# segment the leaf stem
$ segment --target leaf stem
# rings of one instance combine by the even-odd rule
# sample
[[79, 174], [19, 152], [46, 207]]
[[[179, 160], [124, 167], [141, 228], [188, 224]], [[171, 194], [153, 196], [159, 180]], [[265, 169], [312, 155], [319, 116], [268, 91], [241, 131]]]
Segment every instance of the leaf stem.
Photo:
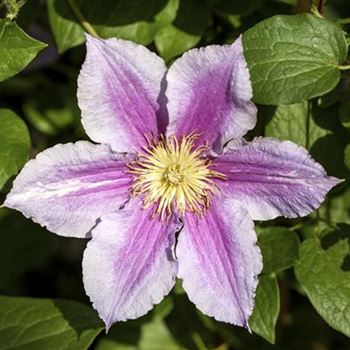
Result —
[[229, 349], [229, 345], [226, 343], [224, 343], [220, 345], [213, 350], [227, 350]]
[[11, 21], [15, 19], [17, 16], [21, 8], [26, 2], [26, 0], [4, 0], [1, 4], [5, 6], [7, 11], [6, 18], [10, 19]]
[[[305, 226], [307, 224], [304, 222], [297, 224], [293, 226], [288, 227], [288, 230], [293, 231], [300, 229], [300, 228]], [[310, 222], [312, 222], [311, 220]]]
[[67, 0], [68, 4], [75, 15], [79, 21], [80, 24], [86, 32], [95, 37], [98, 37], [98, 35], [94, 28], [84, 16], [79, 9], [74, 0]]
[[341, 70], [349, 70], [350, 69], [350, 65], [344, 65], [342, 66], [338, 66], [338, 69]]
[[320, 12], [318, 7], [316, 5], [312, 5], [311, 9], [310, 10], [311, 13], [317, 17], [322, 18], [323, 18], [323, 16]]
[[194, 342], [198, 349], [199, 350], [208, 350], [205, 344], [202, 339], [198, 333], [194, 331], [192, 334], [192, 338]]

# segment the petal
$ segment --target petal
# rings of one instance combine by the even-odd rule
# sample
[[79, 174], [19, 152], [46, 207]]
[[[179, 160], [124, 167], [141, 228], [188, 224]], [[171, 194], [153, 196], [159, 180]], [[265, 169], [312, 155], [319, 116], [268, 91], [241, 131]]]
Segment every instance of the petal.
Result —
[[249, 212], [253, 220], [268, 220], [279, 216], [294, 217], [306, 215], [320, 206], [329, 190], [341, 181], [337, 178], [328, 177], [323, 167], [312, 159], [307, 150], [289, 141], [281, 141], [270, 138], [256, 138], [253, 142], [233, 143], [225, 153], [216, 159], [216, 170], [227, 175], [227, 180], [222, 185], [227, 195], [241, 202]]
[[151, 219], [151, 210], [142, 210], [140, 200], [136, 197], [122, 210], [104, 217], [92, 232], [93, 238], [88, 244], [84, 254], [83, 265], [84, 284], [86, 292], [89, 296], [100, 316], [104, 321], [108, 329], [114, 322], [137, 318], [145, 314], [152, 309], [153, 305], [159, 303], [174, 285], [177, 271], [177, 264], [173, 256], [172, 249], [174, 245], [174, 233], [177, 229], [176, 221], [165, 224], [157, 219]]
[[242, 136], [249, 130], [253, 128], [256, 122], [256, 106], [251, 102], [252, 94], [252, 89], [248, 70], [243, 54], [242, 41], [240, 37], [233, 45], [217, 46], [209, 46], [205, 48], [194, 49], [186, 53], [171, 66], [167, 74], [168, 87], [166, 93], [168, 99], [169, 123], [168, 134], [175, 134], [179, 136], [195, 132], [201, 134], [201, 141], [206, 141], [210, 144], [214, 144], [220, 147], [230, 139]]
[[126, 202], [128, 195], [128, 189], [132, 180], [131, 175], [126, 172], [126, 156], [112, 153], [108, 145], [96, 145], [85, 141], [81, 141], [76, 143], [60, 144], [41, 153], [35, 159], [28, 162], [14, 181], [12, 189], [3, 205], [20, 211], [26, 216], [46, 227], [51, 231], [63, 236], [86, 237], [100, 216], [117, 209]]
[[166, 69], [163, 60], [143, 46], [128, 41], [117, 39], [102, 40], [87, 36], [87, 55], [78, 79], [78, 103], [82, 113], [82, 123], [87, 133], [92, 140], [101, 143], [107, 143], [115, 150], [121, 152], [136, 150], [145, 143], [144, 134], [157, 132], [157, 113], [160, 107], [157, 101], [160, 97], [161, 85]]
[[257, 277], [262, 268], [262, 260], [260, 251], [256, 244], [256, 236], [253, 222], [244, 209], [232, 201], [224, 201], [220, 204], [217, 200], [211, 208], [206, 211], [200, 220], [192, 214], [188, 214], [185, 218], [184, 227], [180, 234], [176, 251], [179, 267], [178, 277], [183, 278], [183, 286], [191, 301], [204, 313], [218, 320], [242, 326], [248, 327], [248, 319], [253, 310], [255, 291], [258, 282]]

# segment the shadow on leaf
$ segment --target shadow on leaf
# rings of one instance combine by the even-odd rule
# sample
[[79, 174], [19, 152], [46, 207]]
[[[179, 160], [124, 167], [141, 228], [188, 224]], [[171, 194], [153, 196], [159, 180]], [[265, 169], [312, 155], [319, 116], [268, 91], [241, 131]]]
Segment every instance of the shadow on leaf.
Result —
[[341, 265], [341, 269], [344, 271], [350, 271], [350, 225], [341, 223], [337, 225], [334, 229], [328, 229], [323, 232], [321, 239], [321, 245], [323, 249], [327, 250], [334, 246], [335, 245], [341, 240], [347, 240], [349, 245], [349, 253], [344, 257]]
[[92, 330], [102, 330], [104, 327], [103, 323], [100, 319], [95, 311], [91, 308], [80, 303], [72, 301], [57, 299], [52, 299], [52, 301], [55, 306], [59, 311], [63, 318], [67, 321], [69, 325], [76, 332], [78, 340], [84, 332]]

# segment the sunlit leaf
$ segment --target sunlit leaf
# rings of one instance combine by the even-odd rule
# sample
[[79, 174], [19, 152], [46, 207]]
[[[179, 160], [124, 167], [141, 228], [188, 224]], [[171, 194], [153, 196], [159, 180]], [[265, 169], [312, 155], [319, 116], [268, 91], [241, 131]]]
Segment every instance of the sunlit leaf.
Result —
[[[146, 45], [152, 41], [158, 30], [168, 23], [166, 13], [168, 0], [138, 0], [132, 1], [118, 0], [112, 1], [78, 0], [75, 3], [78, 9], [91, 24], [98, 34], [103, 38], [117, 37], [134, 41]], [[84, 31], [76, 16], [69, 5], [68, 1], [54, 0], [48, 0], [48, 11], [50, 23], [59, 51], [63, 52], [72, 47], [79, 45], [85, 41]]]
[[276, 277], [271, 275], [264, 275], [259, 277], [259, 284], [256, 293], [254, 310], [249, 320], [249, 324], [253, 332], [261, 336], [271, 343], [275, 343], [275, 329], [280, 307], [280, 303], [279, 290]]
[[325, 94], [334, 88], [340, 79], [340, 72], [338, 67], [347, 57], [347, 46], [344, 34], [340, 28], [328, 21], [309, 14], [289, 16], [275, 16], [259, 23], [243, 34], [244, 52], [247, 60], [252, 81], [255, 101], [264, 104], [291, 104]]
[[348, 336], [350, 336], [350, 275], [349, 252], [350, 226], [345, 224], [340, 224], [337, 229], [330, 229], [324, 232], [321, 239], [314, 238], [308, 239], [302, 243], [300, 251], [300, 259], [295, 266], [296, 275], [299, 281], [302, 285], [311, 302], [317, 311], [329, 325]]
[[37, 55], [42, 49], [46, 47], [46, 44], [34, 39], [24, 32], [15, 22], [4, 19], [0, 19], [0, 82], [16, 74], [25, 68]]
[[65, 350], [86, 350], [103, 328], [102, 324], [94, 311], [90, 308], [82, 304], [76, 302], [56, 299], [41, 299], [8, 297], [0, 296], [0, 349], [25, 349], [46, 350], [50, 349]]
[[0, 138], [1, 142], [0, 153], [0, 190], [10, 178], [18, 172], [18, 171], [24, 164], [27, 159], [30, 148], [30, 138], [28, 130], [23, 120], [10, 110], [6, 109], [0, 109]]
[[[208, 24], [209, 16], [209, 8], [203, 1], [197, 0], [190, 0], [182, 1], [177, 0], [169, 2], [173, 3], [176, 8], [176, 17], [173, 21], [158, 32], [155, 38], [155, 44], [161, 56], [167, 61], [179, 55], [198, 44], [204, 31]], [[195, 21], [193, 16], [195, 13]]]

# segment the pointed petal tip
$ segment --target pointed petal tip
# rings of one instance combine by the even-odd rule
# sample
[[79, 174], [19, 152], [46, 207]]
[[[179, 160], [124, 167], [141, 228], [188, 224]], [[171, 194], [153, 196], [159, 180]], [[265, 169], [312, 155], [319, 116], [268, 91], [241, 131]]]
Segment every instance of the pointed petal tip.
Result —
[[[257, 277], [261, 270], [261, 254], [256, 242], [256, 236], [253, 222], [247, 212], [236, 202], [226, 201], [222, 203], [215, 203], [204, 219], [198, 222], [191, 216], [186, 216], [185, 226], [179, 237], [176, 250], [179, 266], [178, 276], [183, 279], [183, 287], [189, 298], [201, 312], [219, 321], [247, 328], [249, 317], [253, 311], [255, 291], [258, 281]], [[202, 256], [208, 257], [204, 260]]]
[[342, 183], [346, 181], [346, 179], [342, 179], [332, 176], [328, 176], [326, 175], [325, 181], [326, 191], [323, 196], [323, 198], [318, 207], [314, 208], [316, 209], [324, 202], [326, 198], [328, 193], [334, 189], [336, 187]]
[[86, 34], [86, 57], [79, 74], [77, 94], [78, 104], [81, 110], [83, 127], [90, 139], [97, 143], [109, 144], [114, 151], [121, 152], [129, 152], [138, 151], [144, 144], [144, 133], [157, 131], [157, 120], [158, 112], [165, 103], [159, 99], [162, 89], [162, 81], [165, 75], [166, 67], [162, 59], [145, 47], [128, 40], [113, 38], [103, 39]]
[[0, 206], [0, 209], [4, 208], [8, 208], [8, 202], [7, 204], [8, 201], [7, 196], [5, 200]]
[[122, 44], [126, 45], [129, 43], [134, 46], [139, 46], [143, 47], [143, 46], [134, 42], [130, 40], [113, 37], [114, 38], [103, 38], [96, 36], [90, 34], [86, 32], [84, 32], [84, 33], [86, 40], [86, 45], [99, 45], [107, 44], [113, 42], [121, 43]]
[[[125, 170], [124, 156], [113, 153], [107, 145], [96, 145], [86, 141], [80, 141], [75, 143], [59, 144], [40, 153], [33, 159], [27, 162], [13, 182], [13, 187], [7, 195], [3, 206], [19, 211], [26, 217], [46, 228], [50, 231], [59, 235], [83, 238], [89, 237], [89, 231], [96, 223], [102, 212], [107, 213], [124, 202], [128, 195], [128, 190], [131, 178], [125, 178]], [[115, 201], [110, 201], [111, 190], [115, 195]], [[107, 171], [96, 173], [97, 168], [105, 169]], [[79, 194], [79, 196], [72, 195], [75, 193]]]
[[243, 45], [242, 34], [240, 34], [233, 42], [231, 45], [232, 49], [233, 48], [237, 46], [239, 46], [240, 50], [244, 51], [243, 50]]
[[[7, 209], [16, 210], [22, 212], [18, 207], [17, 209], [16, 203], [12, 202], [8, 199], [8, 196], [2, 205], [0, 205], [0, 209], [6, 208]], [[26, 218], [30, 219], [32, 218], [24, 213], [22, 213]]]
[[[249, 143], [239, 142], [230, 143], [224, 153], [217, 158], [217, 170], [227, 175], [229, 180], [224, 183], [223, 188], [233, 198], [240, 201], [249, 212], [253, 220], [271, 220], [281, 215], [289, 218], [302, 217], [308, 215], [313, 211], [319, 208], [331, 189], [345, 180], [328, 175], [323, 166], [315, 161], [306, 149], [290, 141], [283, 141], [268, 137], [258, 137]], [[256, 167], [260, 168], [259, 176], [254, 176]], [[246, 185], [247, 175], [249, 179], [249, 190]], [[270, 181], [261, 181], [268, 176]], [[254, 168], [254, 173], [250, 170]]]
[[88, 33], [84, 31], [84, 33], [86, 40], [90, 40], [90, 38], [93, 38], [91, 37], [93, 36]]
[[[17, 209], [18, 201], [16, 201], [16, 198], [19, 196], [15, 193], [14, 189], [16, 185], [17, 181], [17, 178], [15, 178], [15, 180], [13, 182], [11, 190], [6, 194], [6, 197], [4, 201], [0, 206], [0, 210], [1, 208], [5, 208], [17, 210], [21, 210]], [[20, 175], [18, 173], [17, 177]]]
[[87, 41], [87, 42], [92, 41], [97, 41], [100, 39], [86, 32], [84, 32], [85, 37]]
[[329, 179], [332, 184], [332, 188], [346, 181], [346, 179], [342, 179], [335, 177], [331, 176], [330, 178], [329, 176]]
[[105, 334], [109, 334], [108, 333], [110, 330], [113, 324], [113, 322], [111, 322], [111, 320], [107, 318], [108, 319], [102, 318], [101, 314], [100, 316], [102, 319], [105, 325]]
[[90, 48], [97, 47], [101, 44], [103, 39], [101, 39], [97, 37], [93, 36], [90, 34], [85, 32], [86, 44], [86, 46], [87, 52]]
[[[216, 320], [216, 321], [232, 325], [236, 327], [240, 327], [244, 328], [249, 331], [248, 332], [252, 334], [252, 332], [249, 324], [248, 321], [252, 313], [246, 315], [246, 318], [242, 318], [241, 320], [237, 320], [237, 318], [224, 317], [220, 317], [217, 315], [213, 314], [205, 313], [203, 311], [201, 312], [207, 316], [212, 317]], [[190, 299], [192, 298], [189, 298], [192, 303], [195, 303]]]
[[[154, 306], [159, 304], [162, 301], [157, 302], [153, 303], [152, 308], [150, 308], [141, 314], [137, 314], [125, 316], [116, 316], [111, 312], [105, 315], [99, 312], [97, 308], [93, 302], [92, 304], [93, 308], [97, 311], [99, 316], [103, 322], [105, 326], [105, 333], [107, 334], [110, 330], [114, 324], [122, 322], [125, 323], [125, 322], [135, 320], [150, 313], [153, 309]], [[169, 292], [164, 295], [164, 297], [169, 294]]]
[[174, 285], [177, 268], [177, 263], [168, 257], [167, 252], [174, 240], [173, 236], [174, 232], [170, 227], [158, 224], [148, 218], [152, 210], [143, 210], [138, 199], [130, 201], [124, 210], [102, 217], [100, 222], [94, 229], [92, 234], [93, 238], [88, 244], [84, 252], [82, 268], [84, 288], [100, 318], [104, 321], [107, 332], [114, 323], [138, 318], [146, 314], [168, 294]]
[[[238, 37], [232, 45], [210, 45], [206, 47], [191, 49], [173, 63], [168, 70], [166, 96], [168, 100], [169, 123], [168, 134], [183, 135], [196, 129], [202, 139], [210, 144], [215, 144], [217, 149], [221, 148], [227, 141], [245, 135], [247, 131], [253, 129], [256, 124], [256, 107], [251, 100], [252, 90], [249, 73], [243, 54], [242, 37]], [[199, 101], [197, 104], [192, 101]]]

